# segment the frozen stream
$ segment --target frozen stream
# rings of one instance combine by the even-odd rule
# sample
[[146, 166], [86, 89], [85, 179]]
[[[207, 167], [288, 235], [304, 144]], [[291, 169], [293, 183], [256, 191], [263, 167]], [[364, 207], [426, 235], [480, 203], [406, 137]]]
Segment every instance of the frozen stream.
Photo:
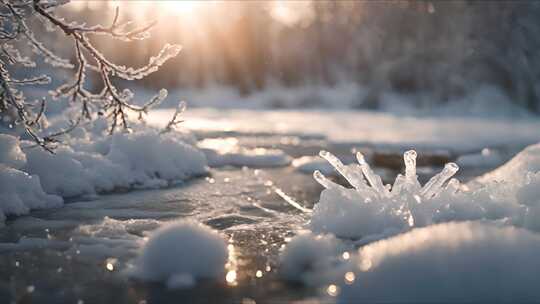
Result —
[[[8, 220], [0, 235], [0, 303], [142, 303], [283, 303], [298, 300], [312, 299], [316, 303], [325, 301], [323, 289], [304, 287], [288, 283], [279, 278], [278, 254], [280, 247], [307, 222], [300, 212], [285, 202], [275, 191], [277, 187], [309, 209], [318, 199], [321, 189], [310, 174], [303, 173], [288, 165], [268, 168], [240, 167], [225, 166], [211, 169], [210, 175], [164, 189], [136, 191], [73, 199], [62, 208], [33, 212], [28, 216]], [[147, 233], [166, 221], [172, 221], [181, 218], [195, 219], [223, 232], [230, 238], [231, 268], [237, 275], [234, 281], [203, 282], [192, 289], [170, 290], [160, 284], [148, 284], [127, 279], [125, 273], [136, 254], [139, 245]], [[362, 140], [355, 143], [328, 140], [323, 136], [315, 134], [298, 134], [297, 129], [288, 132], [230, 129], [223, 131], [192, 126], [199, 140], [213, 138], [218, 141], [230, 142], [232, 138], [237, 145], [249, 148], [260, 147], [280, 149], [294, 158], [306, 155], [314, 155], [321, 149], [329, 150], [343, 159], [352, 161], [352, 149], [365, 149], [381, 175], [390, 182], [401, 168], [395, 163], [401, 163], [400, 149], [385, 146], [377, 147]], [[455, 151], [426, 146], [420, 154], [419, 163], [423, 167], [418, 171], [421, 181], [432, 175], [446, 160], [454, 160], [464, 153], [480, 151], [470, 143]], [[536, 135], [530, 131], [527, 138], [514, 138], [516, 146], [511, 149], [496, 142], [494, 151], [502, 155], [498, 161], [485, 163], [481, 166], [464, 166], [458, 177], [463, 181], [492, 169]], [[230, 123], [237, 124], [246, 117], [241, 115]]]

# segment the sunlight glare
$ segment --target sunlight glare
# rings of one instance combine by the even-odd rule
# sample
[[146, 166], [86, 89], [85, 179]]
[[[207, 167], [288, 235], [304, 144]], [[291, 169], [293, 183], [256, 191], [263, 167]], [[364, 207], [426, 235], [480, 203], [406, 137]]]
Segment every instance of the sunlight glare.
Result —
[[198, 7], [200, 3], [199, 1], [185, 0], [181, 1], [159, 1], [160, 9], [163, 11], [168, 13], [185, 14], [190, 14], [195, 12], [195, 11]]

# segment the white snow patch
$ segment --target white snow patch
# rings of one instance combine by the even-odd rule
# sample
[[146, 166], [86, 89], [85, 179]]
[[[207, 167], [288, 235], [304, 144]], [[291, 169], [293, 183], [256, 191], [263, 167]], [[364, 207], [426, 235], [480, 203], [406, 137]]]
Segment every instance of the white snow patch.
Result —
[[395, 302], [420, 303], [434, 302], [457, 303], [481, 302], [485, 303], [502, 302], [515, 303], [536, 302], [540, 300], [540, 291], [537, 286], [540, 261], [538, 254], [540, 250], [540, 236], [522, 229], [511, 227], [500, 227], [493, 224], [477, 222], [441, 224], [413, 230], [407, 233], [360, 248], [358, 256], [353, 262], [351, 271], [356, 274], [357, 279], [352, 285], [342, 284], [341, 293], [337, 303], [391, 303]]
[[320, 278], [318, 274], [325, 273], [333, 269], [339, 261], [339, 257], [344, 251], [345, 246], [337, 239], [331, 235], [315, 235], [311, 233], [303, 233], [292, 238], [283, 251], [280, 256], [281, 268], [280, 273], [286, 280], [302, 282], [308, 284], [315, 285]]
[[41, 187], [39, 177], [30, 175], [19, 170], [0, 164], [0, 224], [2, 224], [6, 215], [19, 215], [26, 214], [33, 209], [39, 209], [57, 207], [63, 204], [62, 198], [58, 196], [46, 194]]
[[521, 183], [526, 179], [526, 172], [530, 172], [535, 173], [540, 171], [540, 143], [529, 146], [519, 153], [504, 165], [491, 172], [490, 172], [475, 180], [481, 183], [486, 183], [496, 181], [500, 182], [503, 181]]
[[206, 226], [192, 221], [181, 221], [165, 225], [152, 233], [149, 239], [142, 249], [139, 256], [135, 262], [135, 266], [128, 275], [143, 280], [164, 282], [173, 287], [178, 286], [179, 281], [186, 282], [186, 276], [190, 276], [195, 280], [201, 278], [216, 278], [223, 274], [228, 255], [226, 243], [222, 235]]
[[52, 193], [67, 197], [111, 191], [117, 188], [154, 188], [168, 185], [168, 181], [175, 180], [183, 180], [206, 173], [206, 160], [203, 154], [191, 145], [183, 141], [182, 136], [178, 136], [173, 132], [166, 134], [159, 134], [154, 130], [148, 129], [130, 133], [117, 133], [112, 136], [104, 135], [106, 138], [84, 139], [63, 140], [67, 146], [60, 146], [54, 155], [40, 149], [31, 149], [26, 152], [28, 161], [25, 170], [30, 173], [40, 176], [44, 188], [48, 193]]

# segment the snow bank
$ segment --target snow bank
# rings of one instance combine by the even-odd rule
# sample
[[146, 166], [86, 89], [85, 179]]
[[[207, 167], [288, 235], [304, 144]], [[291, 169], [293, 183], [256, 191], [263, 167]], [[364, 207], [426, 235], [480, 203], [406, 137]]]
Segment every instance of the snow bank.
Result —
[[135, 262], [135, 267], [130, 273], [131, 277], [143, 280], [164, 282], [170, 286], [178, 287], [181, 282], [192, 282], [196, 279], [203, 278], [216, 278], [223, 274], [228, 255], [227, 247], [223, 237], [214, 230], [199, 223], [188, 221], [181, 221], [166, 225], [152, 233], [148, 241], [142, 249], [139, 256]]
[[16, 169], [4, 166], [3, 164], [0, 164], [0, 225], [4, 223], [5, 215], [19, 215], [26, 214], [33, 209], [39, 209], [57, 207], [63, 204], [62, 198], [58, 196], [46, 194], [41, 187], [39, 177], [29, 175], [26, 173]]
[[[60, 197], [72, 197], [113, 191], [118, 189], [166, 187], [170, 182], [178, 182], [207, 173], [207, 162], [203, 153], [194, 146], [194, 141], [189, 134], [174, 131], [162, 134], [158, 130], [143, 124], [133, 124], [134, 132], [126, 132], [109, 135], [107, 123], [103, 117], [90, 122], [78, 127], [71, 132], [62, 136], [61, 142], [53, 154], [34, 146], [34, 142], [26, 141], [20, 142], [16, 137], [0, 134], [0, 211], [6, 214], [25, 214], [31, 209], [58, 206], [63, 202]], [[58, 131], [65, 127], [63, 119], [52, 120], [50, 128], [45, 133]]]
[[287, 280], [301, 282], [309, 284], [315, 283], [314, 280], [320, 279], [318, 274], [325, 273], [332, 269], [337, 263], [339, 257], [343, 251], [344, 245], [337, 239], [331, 235], [314, 235], [311, 233], [303, 233], [292, 238], [283, 251], [280, 256], [281, 268], [280, 272], [281, 276]]
[[26, 165], [26, 156], [20, 148], [18, 138], [8, 135], [0, 134], [0, 225], [4, 223], [5, 215], [19, 215], [26, 214], [32, 209], [37, 209], [55, 207], [62, 205], [63, 201], [61, 197], [46, 194], [41, 187], [39, 176], [30, 175], [20, 170], [18, 170]]
[[291, 157], [286, 154], [282, 151], [277, 149], [255, 148], [252, 149], [239, 146], [238, 141], [234, 138], [205, 139], [197, 145], [205, 154], [208, 160], [209, 165], [213, 167], [233, 166], [237, 167], [241, 167], [245, 166], [253, 168], [280, 167], [289, 165], [291, 161]]
[[521, 183], [525, 180], [527, 172], [535, 173], [540, 171], [540, 143], [529, 146], [519, 153], [504, 165], [491, 172], [490, 172], [475, 180], [483, 184], [495, 181], [501, 182], [504, 181], [511, 181], [517, 183]]
[[334, 156], [327, 152], [321, 152], [321, 156], [327, 159], [335, 168], [354, 188], [346, 188], [329, 180], [321, 173], [316, 171], [313, 176], [325, 189], [321, 194], [319, 202], [315, 205], [309, 227], [316, 233], [334, 233], [337, 237], [371, 240], [405, 231], [413, 227], [426, 226], [435, 223], [459, 220], [486, 219], [500, 219], [507, 218], [516, 223], [523, 219], [527, 207], [498, 193], [507, 193], [505, 186], [491, 187], [483, 187], [473, 190], [462, 187], [457, 179], [450, 179], [458, 170], [456, 163], [448, 163], [441, 172], [433, 177], [423, 186], [418, 182], [416, 172], [416, 152], [411, 150], [404, 153], [405, 175], [399, 174], [392, 186], [383, 184], [381, 179], [365, 161], [361, 153], [357, 154], [359, 164], [344, 165]]
[[59, 147], [54, 155], [40, 149], [28, 150], [26, 172], [40, 176], [44, 188], [47, 192], [56, 194], [66, 197], [111, 191], [117, 188], [149, 188], [166, 186], [168, 181], [175, 180], [183, 180], [206, 173], [206, 160], [203, 154], [190, 144], [185, 142], [182, 137], [172, 133], [160, 134], [155, 130], [148, 129], [130, 133], [118, 133], [111, 136], [91, 136], [64, 140], [65, 146]]
[[540, 250], [540, 236], [521, 229], [510, 227], [499, 227], [492, 224], [472, 222], [448, 223], [413, 230], [405, 234], [371, 244], [361, 248], [351, 270], [359, 278], [351, 285], [343, 284], [337, 303], [391, 303], [396, 302], [416, 303], [421, 302], [468, 303], [472, 302], [485, 303], [520, 303], [540, 301], [540, 291], [538, 287], [538, 272], [540, 265], [538, 254]]
[[522, 216], [513, 219], [513, 224], [537, 231], [540, 231], [540, 144], [536, 144], [528, 147], [522, 151], [501, 167], [478, 178], [471, 183], [471, 187], [481, 187], [492, 196], [501, 201], [509, 201], [523, 206]]

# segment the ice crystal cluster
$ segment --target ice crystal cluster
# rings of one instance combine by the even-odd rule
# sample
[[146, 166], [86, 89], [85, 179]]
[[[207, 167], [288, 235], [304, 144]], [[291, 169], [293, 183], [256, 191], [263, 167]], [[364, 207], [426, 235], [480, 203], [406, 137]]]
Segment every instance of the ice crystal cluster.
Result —
[[505, 184], [486, 186], [471, 190], [452, 177], [460, 168], [454, 163], [447, 163], [442, 171], [434, 176], [423, 187], [418, 181], [416, 171], [416, 152], [411, 150], [404, 153], [405, 175], [399, 174], [392, 185], [385, 185], [379, 176], [374, 173], [361, 153], [357, 153], [358, 164], [345, 165], [336, 157], [327, 151], [321, 151], [320, 155], [328, 161], [350, 184], [353, 188], [347, 188], [331, 181], [318, 171], [314, 171], [314, 177], [325, 189], [321, 194], [319, 203], [315, 206], [310, 224], [312, 231], [319, 233], [332, 233], [339, 237], [357, 239], [377, 239], [398, 233], [411, 228], [425, 226], [435, 223], [457, 220], [490, 219], [509, 219], [517, 221], [526, 211], [523, 205], [505, 202], [505, 199], [497, 195], [497, 191], [503, 191]]

